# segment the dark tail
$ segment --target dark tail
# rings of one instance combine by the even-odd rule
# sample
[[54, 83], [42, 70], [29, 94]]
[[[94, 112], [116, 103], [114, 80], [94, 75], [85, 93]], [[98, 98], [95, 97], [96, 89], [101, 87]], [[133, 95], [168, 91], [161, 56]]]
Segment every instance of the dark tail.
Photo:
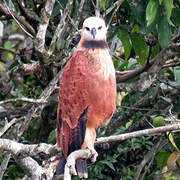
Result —
[[87, 161], [82, 159], [78, 159], [77, 161], [76, 159], [76, 170], [78, 174], [79, 177], [82, 178], [88, 178], [87, 162]]
[[56, 169], [56, 175], [59, 175], [64, 174], [64, 169], [66, 162], [65, 156], [63, 154]]

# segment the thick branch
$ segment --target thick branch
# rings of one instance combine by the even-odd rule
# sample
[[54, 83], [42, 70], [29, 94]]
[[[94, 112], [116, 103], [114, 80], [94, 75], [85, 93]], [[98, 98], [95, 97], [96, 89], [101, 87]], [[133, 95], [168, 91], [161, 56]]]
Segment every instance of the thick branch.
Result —
[[50, 157], [55, 155], [60, 152], [60, 149], [55, 145], [46, 144], [44, 143], [32, 145], [27, 145], [20, 143], [7, 139], [0, 139], [0, 150], [3, 150], [11, 152], [14, 155], [19, 157], [21, 156], [23, 157], [28, 156], [35, 157], [35, 158], [44, 156], [46, 157]]
[[90, 151], [91, 150], [85, 149], [80, 149], [82, 150], [78, 150], [73, 152], [68, 156], [66, 166], [65, 164], [64, 180], [71, 180], [71, 175], [77, 175], [76, 169], [75, 166], [75, 161], [78, 159], [87, 159], [91, 157], [92, 155]]

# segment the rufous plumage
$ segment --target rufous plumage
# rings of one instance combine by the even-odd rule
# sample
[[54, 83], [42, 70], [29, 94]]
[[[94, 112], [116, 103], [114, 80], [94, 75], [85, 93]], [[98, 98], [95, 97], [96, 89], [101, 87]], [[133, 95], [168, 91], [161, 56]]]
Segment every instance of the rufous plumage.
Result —
[[[57, 113], [57, 143], [62, 148], [63, 156], [61, 159], [56, 171], [59, 174], [63, 173], [67, 156], [75, 150], [89, 148], [93, 155], [91, 160], [96, 162], [97, 153], [94, 148], [94, 144], [96, 137], [96, 129], [100, 126], [109, 122], [115, 110], [116, 106], [115, 102], [116, 100], [116, 86], [115, 71], [106, 40], [107, 27], [106, 26], [104, 20], [98, 17], [90, 17], [84, 21], [81, 33], [81, 38], [77, 48], [68, 62], [65, 67], [60, 82], [59, 101]], [[76, 168], [80, 178], [88, 178], [86, 161], [77, 161]]]

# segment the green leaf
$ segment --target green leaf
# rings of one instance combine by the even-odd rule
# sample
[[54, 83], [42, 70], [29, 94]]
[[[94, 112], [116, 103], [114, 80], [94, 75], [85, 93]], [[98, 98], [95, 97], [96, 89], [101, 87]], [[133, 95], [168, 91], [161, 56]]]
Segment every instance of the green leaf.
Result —
[[175, 80], [176, 82], [180, 82], [180, 67], [174, 67], [174, 72]]
[[125, 52], [125, 59], [127, 60], [130, 55], [132, 47], [132, 46], [131, 42], [130, 37], [127, 31], [123, 29], [119, 29], [117, 34], [119, 39], [120, 39], [123, 45]]
[[156, 16], [158, 5], [158, 1], [156, 0], [150, 0], [146, 8], [146, 16], [147, 26], [149, 26], [154, 20]]
[[9, 49], [13, 48], [12, 47], [12, 45], [11, 41], [6, 41], [4, 44], [4, 48]]
[[171, 32], [170, 25], [168, 23], [166, 16], [162, 16], [160, 21], [158, 23], [158, 39], [160, 44], [162, 48], [165, 48], [168, 44], [171, 38]]
[[148, 47], [143, 38], [141, 34], [137, 33], [133, 33], [131, 38], [133, 47], [137, 56], [139, 56], [139, 58], [137, 59], [141, 64], [145, 64], [146, 61], [148, 56], [148, 51], [149, 53]]
[[177, 26], [180, 26], [180, 17], [179, 19], [180, 15], [180, 9], [173, 8], [172, 10], [172, 14], [171, 18], [173, 23]]
[[106, 8], [106, 0], [101, 0], [99, 1], [100, 9], [104, 11]]
[[159, 4], [161, 5], [163, 1], [164, 0], [159, 0]]
[[170, 20], [173, 4], [173, 0], [163, 0], [163, 3], [167, 13], [167, 20], [169, 24]]
[[159, 168], [162, 170], [162, 169], [167, 163], [168, 158], [170, 154], [171, 153], [164, 151], [162, 151], [158, 153], [156, 157], [156, 161]]
[[103, 161], [100, 161], [100, 163], [105, 164], [114, 171], [115, 171], [115, 169], [113, 165], [110, 161], [105, 160], [101, 160]]

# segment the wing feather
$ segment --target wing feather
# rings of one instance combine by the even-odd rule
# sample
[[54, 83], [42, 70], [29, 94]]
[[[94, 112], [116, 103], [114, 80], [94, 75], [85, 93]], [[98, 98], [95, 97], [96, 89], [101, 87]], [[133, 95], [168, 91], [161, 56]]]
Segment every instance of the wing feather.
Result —
[[60, 91], [59, 95], [60, 101], [58, 106], [57, 119], [57, 141], [59, 146], [61, 147], [64, 154], [66, 156], [71, 152], [75, 150], [80, 149], [82, 144], [84, 140], [87, 119], [88, 101], [88, 89], [86, 80], [86, 57], [84, 56], [82, 51], [79, 51], [74, 54], [65, 67], [60, 84]]

